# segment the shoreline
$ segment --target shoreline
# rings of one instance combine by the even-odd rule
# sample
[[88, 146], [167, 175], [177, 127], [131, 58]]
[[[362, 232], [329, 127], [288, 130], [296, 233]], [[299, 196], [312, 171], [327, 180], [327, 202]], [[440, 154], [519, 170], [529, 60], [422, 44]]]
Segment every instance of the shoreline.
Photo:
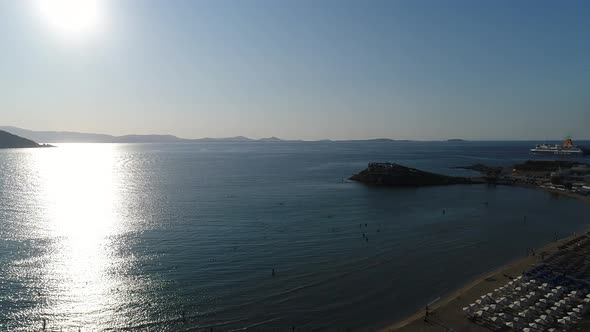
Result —
[[[477, 332], [490, 330], [472, 322], [462, 313], [462, 308], [474, 301], [483, 294], [490, 292], [503, 285], [513, 277], [517, 277], [534, 265], [542, 261], [541, 253], [547, 256], [557, 251], [559, 246], [579, 236], [590, 232], [590, 224], [588, 224], [579, 231], [546, 244], [535, 250], [538, 254], [534, 256], [518, 257], [490, 271], [480, 274], [469, 280], [461, 287], [441, 296], [439, 300], [430, 306], [429, 322], [424, 322], [425, 310], [421, 309], [407, 317], [379, 329], [383, 332], [420, 332], [439, 331], [444, 328], [454, 331], [470, 331]], [[516, 184], [516, 186], [539, 190], [552, 194], [558, 194], [590, 203], [590, 197], [568, 192], [539, 187], [534, 185]]]

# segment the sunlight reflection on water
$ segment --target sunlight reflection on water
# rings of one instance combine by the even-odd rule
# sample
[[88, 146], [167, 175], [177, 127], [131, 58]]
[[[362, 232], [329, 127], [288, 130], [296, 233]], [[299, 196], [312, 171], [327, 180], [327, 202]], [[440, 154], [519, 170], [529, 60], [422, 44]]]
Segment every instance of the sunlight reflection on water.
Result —
[[51, 288], [54, 297], [68, 300], [48, 303], [49, 316], [60, 316], [64, 319], [78, 318], [80, 325], [86, 326], [97, 318], [103, 308], [110, 308], [119, 301], [118, 282], [111, 272], [118, 263], [113, 255], [112, 236], [120, 232], [121, 224], [115, 211], [116, 204], [121, 200], [119, 186], [123, 172], [116, 172], [114, 160], [114, 145], [95, 145], [90, 148], [85, 144], [73, 144], [35, 154], [35, 167], [40, 173], [40, 195], [44, 200], [47, 208], [46, 231], [50, 237], [54, 238], [50, 254], [52, 258], [46, 270], [51, 272], [45, 275], [44, 285]]

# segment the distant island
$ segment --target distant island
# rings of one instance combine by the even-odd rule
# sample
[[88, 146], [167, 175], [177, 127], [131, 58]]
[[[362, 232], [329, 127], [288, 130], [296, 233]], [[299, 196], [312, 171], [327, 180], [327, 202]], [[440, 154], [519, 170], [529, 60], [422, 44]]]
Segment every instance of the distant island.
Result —
[[53, 147], [48, 144], [39, 144], [31, 140], [15, 135], [5, 131], [0, 130], [0, 149], [21, 148], [30, 148], [49, 147]]
[[367, 168], [349, 178], [351, 180], [371, 185], [394, 186], [425, 186], [448, 185], [463, 184], [484, 183], [484, 179], [478, 178], [455, 177], [423, 171], [393, 163], [385, 163], [371, 162]]
[[153, 134], [141, 135], [137, 134], [118, 136], [103, 134], [60, 131], [36, 131], [10, 126], [0, 126], [1, 130], [38, 142], [65, 143], [188, 143], [211, 142], [264, 142], [268, 143], [289, 142], [323, 142], [321, 143], [336, 142], [359, 143], [366, 142], [379, 143], [402, 142], [411, 142], [408, 140], [396, 140], [388, 138], [337, 140], [323, 139], [312, 141], [306, 141], [298, 139], [291, 140], [287, 140], [272, 136], [264, 138], [257, 139], [241, 136], [214, 138], [209, 137], [192, 139], [182, 138], [172, 135], [157, 135]]
[[467, 140], [459, 139], [448, 139], [447, 142], [464, 142]]

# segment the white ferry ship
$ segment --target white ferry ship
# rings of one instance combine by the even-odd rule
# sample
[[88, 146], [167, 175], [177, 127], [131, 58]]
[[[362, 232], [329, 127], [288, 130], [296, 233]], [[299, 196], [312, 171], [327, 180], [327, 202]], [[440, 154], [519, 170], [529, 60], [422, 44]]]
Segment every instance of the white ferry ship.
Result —
[[557, 144], [541, 144], [534, 146], [536, 147], [529, 150], [534, 154], [546, 154], [569, 155], [584, 155], [585, 151], [580, 147], [576, 146], [570, 138], [567, 138], [561, 145]]

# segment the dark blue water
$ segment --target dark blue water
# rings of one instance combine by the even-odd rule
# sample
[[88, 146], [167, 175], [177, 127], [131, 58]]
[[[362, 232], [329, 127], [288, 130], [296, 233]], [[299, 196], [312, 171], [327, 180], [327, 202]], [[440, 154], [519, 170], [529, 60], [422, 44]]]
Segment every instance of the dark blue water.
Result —
[[482, 185], [396, 189], [374, 188], [343, 180], [372, 161], [390, 161], [431, 171], [464, 176], [473, 173], [449, 168], [481, 162], [496, 165], [507, 165], [530, 158], [527, 152], [533, 142], [402, 142], [262, 143], [140, 144], [63, 145], [54, 149], [5, 150], [0, 152], [0, 330], [27, 330], [40, 328], [44, 318], [49, 329], [148, 329], [163, 331], [199, 329], [229, 330], [247, 328], [254, 330], [325, 329], [371, 329], [404, 317], [431, 300], [461, 286], [466, 280], [525, 254], [528, 247], [535, 247], [580, 229], [588, 223], [590, 204], [529, 189]]

